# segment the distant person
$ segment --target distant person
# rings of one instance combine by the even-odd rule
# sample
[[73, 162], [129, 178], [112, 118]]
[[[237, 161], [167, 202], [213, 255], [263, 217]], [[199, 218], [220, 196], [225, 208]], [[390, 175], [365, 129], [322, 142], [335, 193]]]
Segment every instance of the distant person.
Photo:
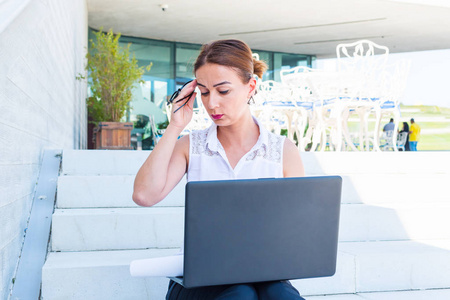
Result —
[[409, 142], [409, 126], [407, 122], [403, 122], [403, 126], [401, 131], [398, 133], [403, 133], [405, 132], [407, 134], [407, 138], [405, 144], [405, 151], [410, 151]]
[[417, 151], [417, 146], [418, 140], [419, 142], [421, 128], [420, 127], [417, 123], [416, 124], [413, 118], [410, 120], [411, 124], [409, 134], [409, 145], [410, 151]]
[[389, 122], [389, 123], [386, 124], [383, 128], [383, 132], [392, 131], [393, 131], [395, 127], [394, 120], [392, 117]]

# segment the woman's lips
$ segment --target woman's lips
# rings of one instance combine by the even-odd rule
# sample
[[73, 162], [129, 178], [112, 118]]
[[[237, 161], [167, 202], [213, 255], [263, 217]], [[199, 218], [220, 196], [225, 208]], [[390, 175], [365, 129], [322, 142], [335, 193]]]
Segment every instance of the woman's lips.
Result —
[[218, 120], [222, 118], [223, 116], [223, 114], [213, 114], [211, 115], [214, 120]]

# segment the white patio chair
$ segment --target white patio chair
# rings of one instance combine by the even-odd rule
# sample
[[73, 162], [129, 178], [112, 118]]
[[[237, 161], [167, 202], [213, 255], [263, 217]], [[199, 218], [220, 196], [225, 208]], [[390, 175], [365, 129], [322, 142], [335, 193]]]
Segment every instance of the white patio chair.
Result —
[[289, 88], [278, 82], [271, 80], [260, 82], [257, 96], [257, 100], [260, 105], [261, 110], [258, 116], [260, 120], [268, 130], [280, 134], [282, 129], [286, 129], [288, 133], [288, 137], [293, 140], [292, 124], [294, 116], [294, 105], [291, 99], [291, 92]]
[[[303, 66], [299, 66], [286, 70], [280, 71], [281, 82], [290, 88], [292, 95], [292, 100], [295, 107], [296, 115], [294, 124], [296, 133], [298, 140], [298, 147], [300, 151], [305, 151], [305, 149], [311, 141], [312, 132], [317, 126], [318, 119], [314, 114], [314, 102], [310, 85], [308, 78], [310, 72], [314, 72], [318, 70]], [[309, 131], [305, 134], [307, 126]], [[309, 138], [306, 137], [309, 133]]]
[[402, 132], [398, 134], [397, 143], [396, 145], [398, 150], [400, 150], [405, 151], [405, 147], [408, 136], [408, 132]]
[[351, 114], [357, 114], [360, 120], [359, 139], [360, 150], [370, 150], [370, 138], [368, 128], [368, 118], [370, 113], [377, 104], [376, 103], [380, 98], [379, 92], [381, 83], [381, 79], [380, 75], [383, 73], [389, 54], [389, 49], [385, 47], [368, 40], [361, 40], [353, 43], [343, 44], [339, 44], [336, 48], [338, 63], [338, 71], [340, 74], [341, 90], [345, 91], [346, 96], [340, 98], [343, 103], [344, 117], [344, 122], [348, 122], [348, 119]]
[[[374, 136], [378, 138], [381, 126], [381, 121], [384, 116], [392, 116], [395, 125], [394, 130], [394, 134], [392, 138], [394, 142], [397, 138], [396, 134], [400, 118], [400, 100], [405, 90], [411, 62], [406, 60], [402, 60], [393, 65], [387, 66], [382, 75], [382, 82], [380, 91], [381, 95], [380, 100], [376, 102], [374, 109], [375, 115], [375, 119]], [[379, 143], [378, 139], [374, 139], [374, 148], [379, 151]], [[398, 151], [397, 150], [394, 146], [394, 151]]]

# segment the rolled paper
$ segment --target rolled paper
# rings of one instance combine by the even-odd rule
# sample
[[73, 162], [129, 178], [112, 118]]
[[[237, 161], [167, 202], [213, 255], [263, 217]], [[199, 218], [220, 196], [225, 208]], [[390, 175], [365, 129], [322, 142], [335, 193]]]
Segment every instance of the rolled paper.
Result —
[[131, 276], [136, 277], [172, 277], [183, 276], [183, 261], [184, 257], [183, 253], [178, 255], [137, 260], [132, 261], [130, 265], [130, 272]]

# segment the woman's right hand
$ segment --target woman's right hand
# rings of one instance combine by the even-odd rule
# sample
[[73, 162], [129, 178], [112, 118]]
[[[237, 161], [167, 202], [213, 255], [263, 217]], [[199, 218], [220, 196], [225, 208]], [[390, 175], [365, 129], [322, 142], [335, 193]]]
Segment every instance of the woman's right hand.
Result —
[[[182, 89], [177, 97], [173, 100], [171, 112], [170, 125], [177, 127], [181, 131], [188, 125], [192, 118], [193, 114], [193, 104], [196, 97], [197, 92], [193, 92], [197, 86], [197, 82], [198, 81], [194, 80]], [[187, 96], [192, 93], [193, 93], [190, 98], [179, 101], [181, 99]]]

